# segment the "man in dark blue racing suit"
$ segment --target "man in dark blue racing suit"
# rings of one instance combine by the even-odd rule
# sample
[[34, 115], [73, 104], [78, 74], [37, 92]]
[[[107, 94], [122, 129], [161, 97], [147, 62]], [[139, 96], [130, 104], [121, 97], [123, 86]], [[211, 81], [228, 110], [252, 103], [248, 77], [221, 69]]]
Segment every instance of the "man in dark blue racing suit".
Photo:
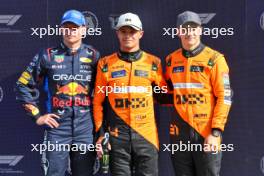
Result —
[[[16, 91], [17, 99], [21, 101], [26, 111], [38, 125], [44, 125], [47, 127], [45, 140], [46, 144], [65, 144], [70, 146], [70, 150], [61, 150], [64, 148], [54, 151], [47, 151], [43, 159], [45, 176], [64, 176], [68, 166], [68, 161], [70, 157], [72, 174], [75, 176], [88, 176], [92, 175], [93, 166], [95, 159], [95, 153], [91, 151], [81, 151], [79, 150], [82, 145], [88, 147], [92, 145], [94, 141], [93, 136], [93, 124], [91, 104], [91, 95], [93, 90], [96, 71], [97, 60], [99, 59], [99, 52], [92, 47], [82, 43], [83, 33], [80, 33], [86, 30], [85, 19], [81, 12], [74, 10], [69, 10], [62, 16], [61, 29], [66, 29], [63, 34], [63, 42], [57, 47], [46, 49], [37, 54], [18, 80], [16, 86]], [[39, 95], [38, 86], [40, 82], [43, 86], [47, 96], [46, 105], [46, 112], [40, 112], [38, 104]], [[73, 152], [73, 146], [77, 147]]]

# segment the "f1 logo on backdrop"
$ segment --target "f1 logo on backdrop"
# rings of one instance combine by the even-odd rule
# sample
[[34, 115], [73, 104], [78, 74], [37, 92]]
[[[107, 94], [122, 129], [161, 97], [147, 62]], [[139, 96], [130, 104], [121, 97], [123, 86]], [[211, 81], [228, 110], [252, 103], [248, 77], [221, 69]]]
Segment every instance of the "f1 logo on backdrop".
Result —
[[0, 175], [5, 174], [3, 175], [10, 174], [22, 174], [25, 172], [21, 170], [17, 170], [13, 169], [23, 158], [25, 156], [21, 155], [0, 155]]
[[201, 20], [202, 24], [208, 24], [213, 18], [216, 14], [217, 13], [200, 13], [199, 16]]
[[260, 17], [260, 26], [263, 31], [264, 29], [264, 12], [263, 12]]
[[12, 26], [20, 19], [22, 15], [0, 15], [0, 24], [6, 24], [8, 26]]
[[116, 25], [117, 25], [118, 19], [120, 15], [121, 14], [111, 14], [109, 17], [109, 19], [111, 26], [112, 29], [115, 29]]
[[23, 31], [19, 30], [13, 29], [14, 26], [22, 16], [21, 14], [16, 14], [18, 15], [0, 15], [0, 33], [20, 33]]
[[11, 156], [7, 155], [3, 155], [1, 156], [0, 157], [0, 162], [1, 166], [3, 164], [8, 164], [10, 166], [15, 166], [21, 161], [24, 156], [20, 155], [15, 156], [15, 155], [13, 156], [9, 155]]

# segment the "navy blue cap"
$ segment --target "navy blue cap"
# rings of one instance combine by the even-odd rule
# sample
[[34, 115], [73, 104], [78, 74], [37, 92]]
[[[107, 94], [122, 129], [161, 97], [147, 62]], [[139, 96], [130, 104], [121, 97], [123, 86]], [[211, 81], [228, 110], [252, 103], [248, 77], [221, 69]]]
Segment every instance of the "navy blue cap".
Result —
[[69, 10], [65, 12], [61, 20], [61, 25], [62, 25], [67, 22], [71, 22], [79, 26], [83, 26], [86, 25], [85, 17], [84, 16], [80, 11], [74, 10]]

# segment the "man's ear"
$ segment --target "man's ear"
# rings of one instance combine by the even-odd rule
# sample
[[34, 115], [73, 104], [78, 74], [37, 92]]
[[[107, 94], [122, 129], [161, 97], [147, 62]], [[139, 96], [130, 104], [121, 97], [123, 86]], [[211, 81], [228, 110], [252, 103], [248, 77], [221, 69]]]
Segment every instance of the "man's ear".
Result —
[[140, 30], [140, 39], [143, 37], [144, 33], [143, 29], [141, 32]]

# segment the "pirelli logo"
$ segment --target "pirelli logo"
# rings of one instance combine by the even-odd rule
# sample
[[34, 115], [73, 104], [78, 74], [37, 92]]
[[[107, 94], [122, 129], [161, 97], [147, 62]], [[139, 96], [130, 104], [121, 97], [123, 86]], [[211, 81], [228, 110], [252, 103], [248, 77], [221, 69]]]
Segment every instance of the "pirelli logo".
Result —
[[130, 107], [134, 109], [145, 107], [149, 106], [148, 105], [148, 101], [144, 98], [132, 98], [131, 101], [127, 98], [123, 99], [115, 99], [115, 108], [128, 108]]
[[202, 94], [193, 94], [179, 95], [180, 94], [176, 95], [176, 103], [179, 104], [202, 104], [206, 103], [206, 99], [204, 95]]

